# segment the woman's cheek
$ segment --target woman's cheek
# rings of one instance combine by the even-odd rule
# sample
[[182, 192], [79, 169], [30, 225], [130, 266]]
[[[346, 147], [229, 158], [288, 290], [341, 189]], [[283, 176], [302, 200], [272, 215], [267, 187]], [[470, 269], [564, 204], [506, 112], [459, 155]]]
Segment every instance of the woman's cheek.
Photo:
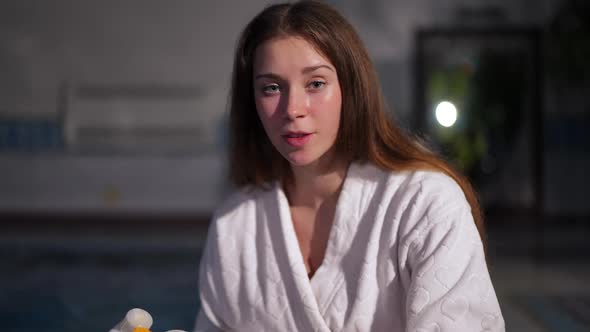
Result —
[[276, 106], [272, 101], [267, 99], [264, 99], [257, 102], [257, 107], [258, 115], [266, 130], [268, 135], [272, 137], [278, 126], [277, 122], [279, 117], [274, 116], [276, 112]]
[[266, 104], [263, 99], [257, 99], [255, 103], [258, 115], [261, 119], [265, 123], [270, 116], [268, 109], [269, 110], [268, 106]]
[[324, 93], [318, 94], [312, 98], [311, 103], [311, 110], [326, 110], [321, 113], [326, 113], [336, 111], [340, 108], [341, 101], [337, 98], [336, 94], [332, 91], [327, 91]]
[[274, 97], [270, 97], [266, 98], [262, 98], [260, 103], [262, 108], [263, 113], [268, 117], [272, 117], [277, 110], [278, 98]]

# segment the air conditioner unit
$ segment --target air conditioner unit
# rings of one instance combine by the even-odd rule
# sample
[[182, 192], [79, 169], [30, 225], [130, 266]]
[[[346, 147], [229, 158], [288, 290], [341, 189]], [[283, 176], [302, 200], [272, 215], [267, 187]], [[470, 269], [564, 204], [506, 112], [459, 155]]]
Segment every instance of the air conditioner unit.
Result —
[[197, 153], [217, 148], [224, 97], [218, 98], [207, 94], [196, 84], [169, 84], [155, 83], [151, 84], [113, 83], [70, 83], [64, 85], [64, 132], [66, 147], [70, 152], [91, 153], [136, 153], [140, 154]]

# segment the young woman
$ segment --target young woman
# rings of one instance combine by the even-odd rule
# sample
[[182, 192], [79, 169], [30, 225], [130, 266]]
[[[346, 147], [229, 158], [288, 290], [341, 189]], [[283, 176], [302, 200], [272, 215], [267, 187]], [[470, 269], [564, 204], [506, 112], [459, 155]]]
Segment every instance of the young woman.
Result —
[[484, 254], [482, 217], [474, 192], [465, 180], [434, 154], [400, 131], [388, 117], [375, 73], [368, 54], [351, 25], [331, 7], [317, 2], [306, 1], [293, 4], [280, 4], [267, 7], [247, 25], [239, 41], [233, 71], [230, 119], [231, 144], [230, 155], [231, 178], [239, 189], [215, 212], [200, 268], [200, 290], [201, 308], [197, 320], [197, 331], [225, 330], [260, 331], [504, 331], [504, 323], [487, 268]]

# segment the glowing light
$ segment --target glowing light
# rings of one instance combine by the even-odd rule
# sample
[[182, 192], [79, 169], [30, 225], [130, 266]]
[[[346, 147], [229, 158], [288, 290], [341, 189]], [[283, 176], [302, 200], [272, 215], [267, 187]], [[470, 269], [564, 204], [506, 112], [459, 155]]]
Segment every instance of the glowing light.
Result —
[[443, 101], [436, 106], [435, 113], [436, 118], [439, 124], [445, 127], [450, 127], [454, 125], [457, 119], [457, 110], [455, 106], [451, 103], [447, 101]]

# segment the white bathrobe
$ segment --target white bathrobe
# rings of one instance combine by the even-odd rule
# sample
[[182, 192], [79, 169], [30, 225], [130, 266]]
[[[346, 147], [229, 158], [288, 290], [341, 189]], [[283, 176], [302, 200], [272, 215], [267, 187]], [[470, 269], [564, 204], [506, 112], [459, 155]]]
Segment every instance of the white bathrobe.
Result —
[[268, 190], [242, 190], [230, 197], [214, 215], [200, 267], [200, 289], [201, 309], [197, 318], [196, 331], [234, 330], [241, 331], [449, 331], [457, 332], [504, 331], [504, 322], [486, 265], [483, 248], [465, 197], [459, 186], [447, 176], [437, 172], [393, 172], [381, 170], [370, 164], [351, 164], [340, 194], [323, 262], [310, 280], [302, 257], [285, 194], [277, 183]]

